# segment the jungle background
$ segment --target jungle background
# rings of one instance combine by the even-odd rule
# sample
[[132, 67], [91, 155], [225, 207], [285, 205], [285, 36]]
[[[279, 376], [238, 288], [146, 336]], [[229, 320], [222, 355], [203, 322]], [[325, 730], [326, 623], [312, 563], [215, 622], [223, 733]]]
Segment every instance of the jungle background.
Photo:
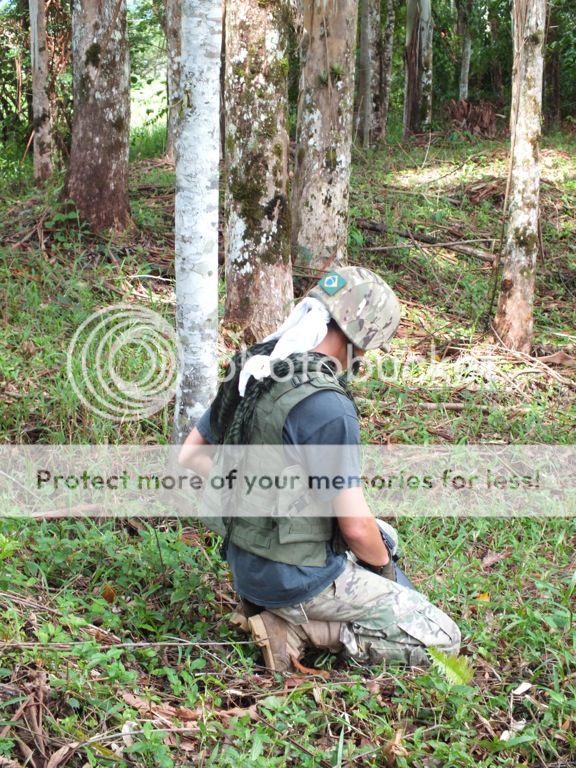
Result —
[[[238, 766], [511, 766], [569, 767], [576, 759], [576, 661], [574, 611], [576, 526], [573, 519], [469, 519], [399, 518], [404, 567], [419, 587], [459, 622], [463, 635], [462, 663], [453, 670], [440, 662], [426, 672], [347, 666], [332, 657], [311, 655], [319, 675], [272, 676], [262, 668], [258, 650], [227, 622], [236, 602], [217, 542], [193, 521], [3, 520], [0, 532], [0, 766]], [[349, 262], [372, 267], [395, 288], [405, 311], [400, 331], [391, 348], [390, 378], [357, 384], [364, 442], [409, 444], [510, 443], [573, 444], [576, 421], [576, 125], [576, 17], [570, 0], [549, 3], [541, 160], [540, 249], [536, 271], [534, 333], [529, 354], [500, 347], [491, 330], [495, 289], [493, 258], [502, 239], [508, 172], [512, 42], [509, 3], [497, 0], [473, 4], [469, 99], [481, 116], [468, 125], [459, 111], [460, 44], [455, 6], [434, 1], [433, 123], [407, 135], [403, 123], [405, 6], [397, 3], [389, 116], [384, 137], [366, 147], [355, 119], [347, 249]], [[55, 123], [55, 168], [43, 187], [34, 182], [31, 145], [31, 94], [28, 7], [4, 2], [0, 11], [1, 229], [2, 329], [0, 344], [1, 435], [4, 444], [170, 443], [174, 415], [172, 403], [153, 416], [120, 424], [95, 415], [80, 402], [66, 375], [66, 355], [73, 332], [92, 312], [120, 301], [150, 307], [174, 323], [174, 164], [167, 147], [165, 13], [157, 3], [135, 2], [128, 9], [131, 105], [128, 226], [95, 230], [65, 194], [71, 131], [70, 15], [66, 4], [49, 5]], [[241, 327], [222, 321], [218, 352], [225, 359], [244, 339]], [[296, 297], [311, 284], [307, 269], [293, 269]], [[288, 130], [294, 152], [296, 105], [292, 95]], [[224, 266], [221, 262], [220, 315], [225, 313]], [[141, 361], [136, 354], [125, 364], [137, 373]]]

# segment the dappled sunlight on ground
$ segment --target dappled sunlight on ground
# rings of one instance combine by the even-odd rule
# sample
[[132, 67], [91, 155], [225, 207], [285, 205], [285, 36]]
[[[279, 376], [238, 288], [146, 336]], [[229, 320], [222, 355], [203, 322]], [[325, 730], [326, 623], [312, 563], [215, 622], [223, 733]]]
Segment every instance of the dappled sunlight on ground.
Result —
[[[421, 166], [392, 172], [387, 180], [394, 186], [414, 191], [429, 192], [453, 189], [459, 185], [482, 179], [490, 180], [508, 176], [508, 157], [499, 149], [497, 153], [474, 155], [460, 162], [439, 163], [427, 157]], [[544, 149], [541, 153], [541, 170], [542, 178], [550, 182], [561, 182], [576, 177], [576, 158], [561, 150]]]

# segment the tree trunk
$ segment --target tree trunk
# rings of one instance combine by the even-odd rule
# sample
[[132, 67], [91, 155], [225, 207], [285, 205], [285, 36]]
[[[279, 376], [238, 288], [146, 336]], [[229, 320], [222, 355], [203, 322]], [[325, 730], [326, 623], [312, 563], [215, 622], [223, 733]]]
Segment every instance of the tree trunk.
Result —
[[421, 97], [420, 66], [420, 39], [419, 35], [420, 21], [420, 7], [419, 0], [407, 0], [405, 43], [405, 79], [404, 98], [403, 131], [405, 139], [419, 128], [419, 116]]
[[362, 147], [366, 149], [370, 146], [370, 138], [372, 119], [372, 82], [374, 63], [372, 59], [372, 47], [370, 19], [370, 10], [371, 0], [359, 0], [358, 7], [360, 32], [359, 37], [359, 44], [357, 78], [357, 117], [358, 133]]
[[422, 102], [420, 106], [420, 111], [422, 122], [422, 128], [430, 131], [432, 124], [433, 68], [433, 21], [431, 7], [431, 0], [419, 0], [420, 6], [420, 29], [421, 51], [421, 92]]
[[166, 0], [166, 13], [165, 32], [168, 58], [167, 67], [167, 95], [168, 103], [166, 149], [166, 159], [174, 161], [179, 119], [179, 113], [181, 97], [180, 90], [181, 24], [181, 0]]
[[[504, 83], [502, 65], [498, 57], [495, 57], [492, 62], [491, 71], [492, 88], [496, 102], [501, 102], [503, 99], [504, 87]], [[498, 43], [500, 27], [498, 17], [492, 12], [489, 17], [489, 21], [490, 35], [493, 47], [496, 48]]]
[[68, 193], [83, 217], [96, 229], [108, 227], [124, 227], [130, 222], [128, 192], [128, 161], [130, 118], [129, 77], [129, 59], [126, 32], [126, 0], [73, 0], [72, 19], [73, 90], [74, 107]]
[[181, 62], [182, 122], [176, 149], [176, 206], [175, 211], [176, 245], [176, 328], [182, 351], [182, 363], [175, 404], [174, 442], [180, 444], [210, 402], [215, 392], [217, 379], [218, 297], [218, 207], [219, 185], [220, 67], [222, 25], [222, 6], [220, 0], [182, 0], [182, 55]]
[[404, 107], [404, 137], [430, 127], [432, 119], [432, 69], [433, 53], [432, 49], [433, 33], [433, 25], [430, 0], [407, 0], [406, 38], [405, 47], [405, 84]]
[[348, 216], [348, 189], [350, 173], [353, 111], [356, 31], [357, 27], [357, 3], [353, 0], [325, 0], [322, 4], [306, 0], [304, 7], [301, 84], [298, 107], [296, 163], [292, 202], [293, 222], [292, 252], [298, 265], [325, 270], [331, 263], [342, 264], [346, 259]]
[[469, 78], [470, 62], [471, 58], [472, 40], [470, 30], [470, 17], [472, 9], [472, 0], [458, 0], [458, 31], [461, 41], [461, 61], [459, 85], [459, 100], [468, 100]]
[[469, 76], [471, 56], [472, 46], [472, 40], [469, 30], [466, 31], [462, 40], [462, 55], [460, 75], [459, 86], [459, 100], [467, 100], [469, 91]]
[[382, 136], [382, 104], [381, 100], [382, 52], [381, 6], [380, 0], [359, 0], [359, 19], [360, 31], [357, 79], [358, 85], [356, 90], [357, 96], [358, 135], [364, 148], [368, 148]]
[[381, 84], [382, 76], [382, 31], [381, 0], [369, 0], [370, 59], [371, 63], [370, 79], [371, 83], [370, 143], [374, 144], [382, 135], [382, 111], [381, 96], [382, 88]]
[[34, 143], [33, 155], [34, 177], [36, 183], [42, 185], [50, 176], [52, 172], [52, 122], [48, 80], [48, 56], [46, 34], [46, 11], [45, 0], [29, 0], [30, 22], [30, 42], [32, 77], [32, 100]]
[[226, 189], [225, 204], [226, 322], [242, 329], [246, 342], [252, 343], [271, 333], [284, 320], [292, 305], [293, 295], [290, 253], [290, 215], [288, 197], [288, 62], [287, 53], [289, 10], [283, 3], [264, 3], [259, 0], [228, 0], [226, 10], [225, 119]]
[[509, 197], [510, 203], [507, 229], [503, 251], [503, 270], [500, 295], [495, 321], [496, 330], [506, 346], [518, 351], [529, 352], [533, 328], [534, 275], [538, 250], [539, 186], [539, 141], [540, 137], [543, 59], [546, 0], [514, 0], [513, 15], [514, 56], [511, 119], [511, 183]]
[[382, 39], [381, 74], [380, 79], [380, 132], [376, 139], [384, 139], [386, 134], [391, 90], [392, 74], [392, 66], [393, 48], [395, 25], [395, 0], [386, 0], [386, 19], [383, 32]]
[[561, 62], [558, 26], [555, 10], [552, 6], [550, 10], [551, 16], [548, 25], [544, 78], [544, 98], [545, 126], [547, 132], [559, 129], [561, 124], [561, 105], [562, 101], [561, 86]]

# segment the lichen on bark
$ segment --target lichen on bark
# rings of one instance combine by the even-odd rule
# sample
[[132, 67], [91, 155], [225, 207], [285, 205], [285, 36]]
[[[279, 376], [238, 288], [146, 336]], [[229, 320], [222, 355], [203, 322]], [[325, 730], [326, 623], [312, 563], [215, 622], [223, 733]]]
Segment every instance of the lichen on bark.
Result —
[[40, 186], [49, 178], [52, 172], [52, 151], [53, 147], [52, 126], [52, 119], [48, 77], [49, 71], [47, 39], [46, 9], [45, 0], [29, 0], [30, 22], [30, 50], [32, 77], [32, 105], [34, 138], [33, 153], [35, 182]]
[[226, 17], [225, 122], [225, 158], [227, 185], [225, 196], [225, 236], [224, 240], [227, 290], [224, 322], [243, 331], [248, 342], [266, 335], [278, 325], [288, 312], [293, 297], [290, 258], [290, 217], [288, 200], [288, 151], [287, 110], [288, 70], [286, 12], [283, 2], [262, 3], [257, 0], [228, 0]]
[[313, 2], [304, 4], [300, 93], [298, 106], [296, 163], [292, 199], [292, 257], [303, 266], [325, 269], [332, 263], [345, 263], [346, 257], [348, 218], [348, 190], [350, 171], [352, 132], [352, 111], [355, 55], [357, 3], [352, 0], [327, 0], [321, 4]]
[[496, 331], [506, 346], [524, 352], [530, 351], [533, 328], [533, 310], [535, 270], [539, 244], [538, 228], [540, 175], [538, 154], [540, 137], [543, 60], [542, 46], [546, 5], [545, 0], [514, 0], [514, 72], [511, 117], [511, 178], [507, 229], [502, 254], [503, 263], [501, 289], [495, 320]]
[[175, 220], [176, 327], [182, 351], [181, 367], [174, 412], [174, 442], [181, 443], [214, 396], [217, 381], [218, 293], [219, 126], [220, 80], [218, 63], [220, 54], [222, 27], [222, 14], [219, 0], [182, 0], [182, 93], [183, 99], [181, 125], [177, 144]]
[[82, 216], [96, 229], [111, 227], [125, 227], [130, 221], [128, 190], [128, 161], [130, 114], [129, 83], [129, 62], [126, 32], [126, 0], [73, 0], [72, 18], [73, 87], [74, 107], [71, 150], [67, 194], [75, 203]]

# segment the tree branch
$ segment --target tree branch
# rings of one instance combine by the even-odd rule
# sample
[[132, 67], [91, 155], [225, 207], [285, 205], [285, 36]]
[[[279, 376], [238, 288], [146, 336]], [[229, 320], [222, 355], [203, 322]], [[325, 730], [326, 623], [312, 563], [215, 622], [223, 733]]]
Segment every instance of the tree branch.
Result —
[[456, 253], [472, 257], [491, 264], [495, 261], [495, 255], [487, 251], [475, 248], [456, 242], [447, 243], [442, 242], [431, 236], [409, 230], [400, 230], [388, 227], [382, 223], [365, 219], [358, 219], [356, 222], [357, 226], [364, 230], [373, 231], [383, 234], [394, 234], [405, 239], [418, 241], [434, 247], [444, 247]]

